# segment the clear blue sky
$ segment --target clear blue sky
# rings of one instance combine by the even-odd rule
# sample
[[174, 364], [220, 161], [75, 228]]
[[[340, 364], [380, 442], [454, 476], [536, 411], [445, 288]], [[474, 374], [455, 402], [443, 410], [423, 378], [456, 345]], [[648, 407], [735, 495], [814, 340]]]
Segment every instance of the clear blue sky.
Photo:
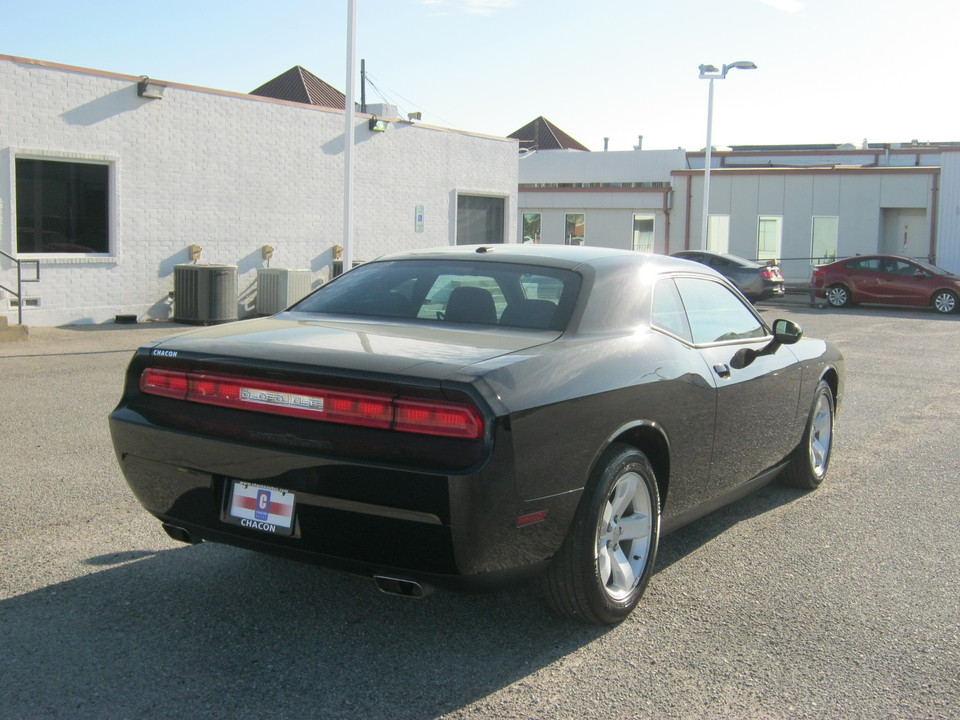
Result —
[[[425, 123], [502, 136], [543, 115], [591, 149], [600, 151], [607, 136], [612, 150], [629, 150], [643, 134], [645, 149], [704, 147], [708, 82], [698, 79], [698, 65], [753, 60], [760, 69], [732, 72], [715, 87], [713, 144], [855, 142], [960, 141], [960, 102], [955, 55], [960, 29], [960, 3], [937, 0], [558, 0], [357, 0], [357, 66], [364, 57], [370, 78], [383, 95], [368, 85], [367, 102], [389, 101], [406, 113], [421, 110]], [[346, 91], [347, 0], [220, 1], [0, 0], [0, 53], [223, 90], [247, 92], [298, 64], [340, 89]]]

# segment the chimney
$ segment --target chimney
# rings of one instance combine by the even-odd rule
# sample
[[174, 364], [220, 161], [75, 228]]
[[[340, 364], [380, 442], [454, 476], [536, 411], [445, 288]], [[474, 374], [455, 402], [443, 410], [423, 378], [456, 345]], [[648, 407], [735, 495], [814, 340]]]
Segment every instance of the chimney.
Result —
[[638, 151], [642, 150], [643, 137], [642, 135], [638, 135], [638, 144], [633, 149]]
[[608, 151], [609, 137], [604, 137], [604, 152]]

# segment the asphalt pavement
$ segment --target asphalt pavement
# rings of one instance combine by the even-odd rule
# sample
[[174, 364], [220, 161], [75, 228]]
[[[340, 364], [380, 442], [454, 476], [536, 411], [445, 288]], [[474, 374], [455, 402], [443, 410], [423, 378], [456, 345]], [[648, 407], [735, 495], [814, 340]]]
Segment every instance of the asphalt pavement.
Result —
[[958, 453], [960, 317], [903, 309], [816, 310], [801, 301], [760, 304], [764, 316], [793, 318], [811, 336], [833, 339], [847, 356], [847, 391], [840, 410], [830, 477], [818, 491], [802, 492], [774, 484], [665, 538], [648, 591], [636, 613], [614, 629], [585, 628], [553, 617], [532, 587], [487, 596], [437, 593], [420, 602], [382, 595], [366, 580], [224, 546], [175, 544], [136, 502], [116, 466], [105, 419], [119, 397], [124, 368], [134, 348], [150, 339], [189, 329], [167, 323], [34, 329], [26, 342], [0, 343], [0, 494], [0, 714], [5, 718], [571, 718], [738, 718], [943, 718], [960, 718], [960, 457]]

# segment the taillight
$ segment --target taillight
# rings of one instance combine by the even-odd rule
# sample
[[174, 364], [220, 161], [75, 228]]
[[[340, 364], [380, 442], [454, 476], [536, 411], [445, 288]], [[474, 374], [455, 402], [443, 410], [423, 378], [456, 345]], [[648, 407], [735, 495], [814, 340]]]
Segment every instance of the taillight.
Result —
[[826, 273], [825, 269], [821, 267], [815, 267], [811, 278], [810, 285], [812, 287], [822, 287], [824, 283], [824, 277]]
[[483, 419], [473, 405], [395, 397], [387, 394], [359, 392], [314, 386], [148, 368], [141, 373], [140, 388], [144, 393], [237, 409], [353, 425], [475, 440], [483, 435]]
[[150, 368], [141, 373], [140, 384], [140, 390], [147, 393], [181, 399], [185, 399], [187, 392], [187, 377], [185, 373]]
[[775, 276], [772, 270], [768, 268], [764, 268], [766, 269], [761, 270], [761, 276], [765, 279], [774, 279]]
[[481, 436], [483, 423], [481, 417], [474, 407], [466, 405], [399, 398], [395, 401], [396, 415], [394, 426], [395, 430], [473, 439]]

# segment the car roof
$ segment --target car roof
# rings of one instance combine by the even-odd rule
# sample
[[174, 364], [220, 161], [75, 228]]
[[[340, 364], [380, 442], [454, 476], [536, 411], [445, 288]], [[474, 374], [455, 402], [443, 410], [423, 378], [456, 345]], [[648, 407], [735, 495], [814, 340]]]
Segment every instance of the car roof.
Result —
[[408, 251], [380, 256], [375, 261], [388, 261], [417, 259], [462, 260], [489, 262], [505, 262], [536, 265], [568, 269], [573, 269], [583, 265], [607, 265], [611, 260], [650, 266], [662, 271], [679, 270], [690, 270], [690, 261], [672, 257], [603, 247], [531, 244], [512, 244], [501, 244], [451, 246]]
[[706, 257], [714, 257], [721, 258], [740, 265], [744, 267], [756, 268], [763, 267], [763, 265], [749, 259], [727, 253], [719, 253], [711, 251], [701, 250], [690, 250], [686, 251], [679, 251], [673, 255], [679, 257], [684, 257], [690, 255], [700, 255]]

